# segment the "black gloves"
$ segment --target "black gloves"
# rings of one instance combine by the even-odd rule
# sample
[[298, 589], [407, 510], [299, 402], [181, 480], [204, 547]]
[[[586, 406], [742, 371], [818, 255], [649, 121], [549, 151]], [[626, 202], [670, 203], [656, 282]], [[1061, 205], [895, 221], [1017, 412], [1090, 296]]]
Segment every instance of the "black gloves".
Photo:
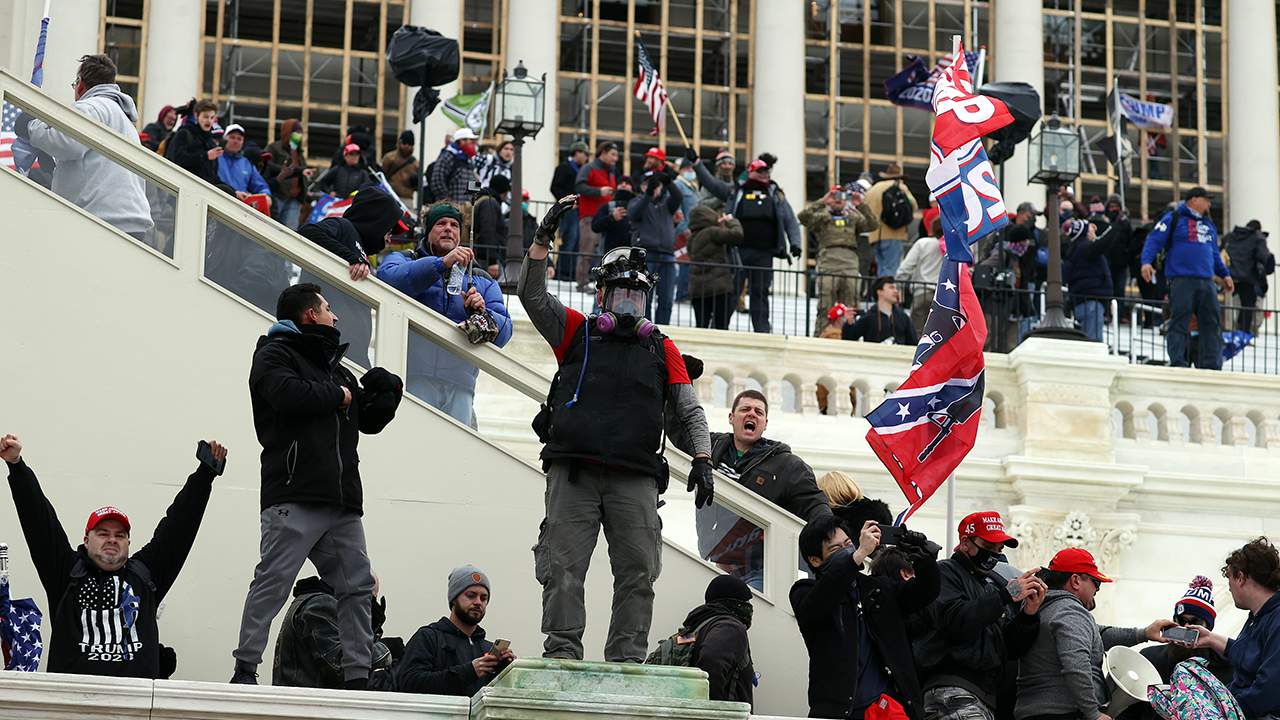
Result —
[[546, 212], [533, 238], [533, 242], [547, 248], [552, 246], [562, 216], [570, 210], [577, 207], [578, 196], [571, 194], [557, 200]]
[[798, 258], [802, 255], [802, 250], [800, 246], [792, 245], [790, 248], [791, 257]]
[[14, 129], [15, 135], [25, 141], [29, 141], [29, 124], [34, 118], [23, 111], [19, 113], [15, 120]]
[[691, 146], [686, 147], [684, 157], [689, 160], [690, 163], [696, 164], [699, 160], [699, 156], [697, 150]]
[[903, 527], [897, 546], [912, 563], [931, 558], [935, 558], [941, 547], [935, 543], [931, 542], [923, 533], [912, 531]]
[[365, 392], [370, 393], [389, 392], [402, 393], [403, 383], [399, 377], [380, 367], [374, 367], [362, 376], [360, 383]]
[[371, 610], [372, 629], [375, 637], [380, 636], [386, 617], [386, 602], [385, 597], [381, 598], [371, 598], [372, 605]]
[[700, 508], [710, 505], [714, 495], [714, 482], [710, 460], [706, 458], [694, 458], [689, 473], [687, 491], [696, 492], [695, 499], [695, 507]]

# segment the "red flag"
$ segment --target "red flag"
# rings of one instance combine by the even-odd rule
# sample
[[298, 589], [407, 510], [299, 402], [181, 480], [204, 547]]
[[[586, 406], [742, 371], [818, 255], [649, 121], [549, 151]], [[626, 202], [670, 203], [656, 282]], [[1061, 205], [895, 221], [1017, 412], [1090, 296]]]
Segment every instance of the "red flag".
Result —
[[962, 44], [957, 44], [951, 65], [945, 69], [935, 85], [932, 103], [936, 117], [932, 141], [941, 148], [943, 155], [948, 155], [962, 145], [1012, 123], [1013, 117], [1003, 101], [975, 93], [965, 57]]
[[906, 381], [866, 418], [872, 426], [865, 438], [906, 496], [909, 506], [900, 517], [899, 522], [913, 514], [947, 479], [974, 446], [981, 412], [985, 380], [985, 364], [982, 350], [987, 334], [984, 316], [970, 281], [968, 265], [944, 259], [932, 305], [916, 353], [913, 368]]

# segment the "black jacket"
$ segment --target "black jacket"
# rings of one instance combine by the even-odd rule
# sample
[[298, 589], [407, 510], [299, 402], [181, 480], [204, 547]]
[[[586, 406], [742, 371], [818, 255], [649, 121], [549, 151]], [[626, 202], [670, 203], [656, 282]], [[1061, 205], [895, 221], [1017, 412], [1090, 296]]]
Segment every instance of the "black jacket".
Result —
[[576, 182], [577, 170], [567, 159], [555, 169], [551, 183], [550, 188], [553, 199], [558, 199], [574, 193]]
[[1270, 253], [1267, 247], [1267, 239], [1260, 234], [1246, 227], [1236, 226], [1223, 240], [1223, 247], [1228, 254], [1230, 274], [1236, 283], [1248, 282], [1258, 286], [1265, 280]]
[[687, 615], [681, 630], [691, 632], [703, 623], [707, 623], [698, 634], [691, 657], [692, 665], [708, 673], [709, 700], [739, 702], [753, 704], [754, 669], [751, 656], [747, 626], [728, 609], [714, 602], [697, 607]]
[[825, 495], [817, 485], [813, 471], [807, 463], [794, 454], [788, 444], [762, 438], [742, 458], [736, 458], [732, 433], [711, 433], [711, 459], [713, 466], [724, 470], [741, 485], [805, 521], [831, 512]]
[[368, 263], [368, 256], [381, 252], [385, 248], [386, 234], [394, 228], [402, 214], [396, 200], [380, 189], [371, 188], [358, 193], [342, 217], [331, 217], [299, 228], [299, 234], [338, 256], [349, 264]]
[[630, 217], [626, 216], [616, 222], [612, 217], [611, 212], [616, 207], [621, 207], [625, 209], [632, 196], [621, 190], [613, 199], [601, 205], [592, 219], [592, 231], [601, 236], [596, 251], [602, 254], [619, 247], [626, 247], [632, 244], [633, 230]]
[[[905, 617], [928, 606], [938, 595], [939, 579], [936, 561], [930, 556], [914, 563], [916, 578], [905, 583], [862, 574], [852, 560], [853, 548], [847, 548], [832, 555], [819, 571], [816, 579], [798, 580], [790, 591], [790, 601], [809, 654], [809, 678], [808, 695], [811, 717], [844, 718], [851, 708], [858, 676], [858, 625], [864, 623], [883, 664], [881, 672], [888, 683], [887, 692], [901, 703], [912, 720], [920, 720], [923, 702], [910, 642], [905, 626]], [[854, 584], [860, 600], [855, 601]]]
[[1006, 665], [1014, 663], [1033, 643], [1039, 631], [1039, 615], [1027, 615], [1010, 602], [1008, 595], [986, 578], [975, 575], [967, 558], [957, 553], [949, 559], [939, 562], [940, 590], [937, 601], [927, 609], [929, 633], [915, 642], [916, 656], [924, 689], [940, 686], [958, 686], [969, 690], [990, 708], [995, 707]]
[[374, 179], [368, 167], [362, 163], [355, 166], [349, 166], [344, 163], [325, 171], [312, 187], [316, 191], [331, 193], [340, 198], [345, 198], [352, 193], [374, 183]]
[[166, 156], [174, 163], [205, 181], [212, 184], [219, 182], [217, 170], [217, 161], [209, 159], [207, 153], [219, 144], [210, 131], [203, 130], [196, 122], [184, 122], [169, 140], [166, 149]]
[[478, 626], [470, 638], [457, 628], [447, 616], [436, 622], [418, 629], [408, 643], [404, 655], [396, 665], [393, 673], [395, 691], [472, 697], [506, 666], [500, 663], [494, 674], [481, 678], [477, 677], [472, 662], [492, 649], [493, 644], [485, 638], [485, 630]]
[[[337, 600], [331, 587], [317, 576], [298, 580], [293, 591], [294, 600], [287, 611], [276, 641], [271, 685], [339, 689], [343, 688], [342, 651], [337, 616]], [[381, 640], [383, 615], [377, 611], [382, 608], [375, 603], [374, 620], [374, 640], [371, 666], [373, 670], [388, 669], [392, 662], [391, 652]]]
[[[160, 678], [157, 608], [178, 577], [197, 534], [212, 488], [214, 474], [203, 465], [190, 475], [146, 545], [131, 555], [123, 568], [113, 572], [102, 572], [89, 558], [83, 545], [73, 549], [51, 503], [46, 499], [32, 470], [22, 461], [8, 466], [10, 487], [22, 531], [47, 598], [53, 639], [47, 651], [47, 671], [113, 677]], [[92, 621], [87, 627], [83, 621], [87, 613]]]
[[[400, 379], [376, 368], [365, 375], [365, 388], [340, 362], [346, 346], [337, 344], [337, 332], [324, 326], [303, 325], [300, 331], [290, 322], [278, 322], [259, 340], [253, 358], [249, 382], [255, 430], [261, 446], [261, 509], [285, 502], [300, 502], [336, 505], [362, 514], [362, 488], [358, 466], [358, 433], [379, 433], [393, 417], [403, 388]], [[353, 396], [348, 408], [340, 408], [343, 399], [342, 386]]]
[[842, 340], [861, 340], [866, 342], [881, 343], [892, 340], [891, 344], [915, 346], [918, 341], [918, 336], [909, 316], [899, 305], [893, 305], [892, 316], [888, 318], [879, 310], [878, 305], [873, 304], [869, 310], [852, 323], [844, 325], [841, 332]]
[[478, 195], [473, 207], [472, 216], [476, 262], [483, 267], [501, 263], [505, 256], [505, 247], [508, 235], [507, 217], [502, 213], [501, 200], [486, 188]]

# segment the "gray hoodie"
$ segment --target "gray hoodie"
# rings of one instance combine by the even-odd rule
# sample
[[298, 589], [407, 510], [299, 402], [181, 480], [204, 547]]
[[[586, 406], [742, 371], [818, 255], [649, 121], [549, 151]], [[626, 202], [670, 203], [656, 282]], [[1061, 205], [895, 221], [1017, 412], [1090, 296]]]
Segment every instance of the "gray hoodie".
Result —
[[[55, 158], [57, 165], [54, 173], [52, 190], [57, 194], [126, 233], [144, 233], [154, 227], [143, 177], [75, 140], [70, 136], [38, 119], [33, 119], [28, 126], [30, 144]], [[76, 111], [140, 146], [139, 135], [135, 126], [138, 116], [134, 101], [115, 84], [101, 84], [88, 89], [73, 106]]]
[[1018, 693], [1014, 716], [1018, 720], [1037, 716], [1077, 714], [1085, 720], [1096, 720], [1108, 700], [1102, 669], [1104, 650], [1117, 646], [1133, 646], [1146, 641], [1144, 628], [1099, 627], [1091, 613], [1076, 596], [1065, 590], [1049, 590], [1040, 611], [1040, 631], [1031, 649], [1019, 660]]

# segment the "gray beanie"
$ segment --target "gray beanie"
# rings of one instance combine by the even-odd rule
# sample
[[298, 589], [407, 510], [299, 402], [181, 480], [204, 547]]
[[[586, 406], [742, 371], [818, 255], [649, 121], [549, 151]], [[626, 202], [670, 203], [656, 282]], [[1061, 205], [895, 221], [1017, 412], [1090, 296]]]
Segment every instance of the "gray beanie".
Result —
[[488, 576], [476, 566], [468, 564], [456, 568], [450, 573], [448, 583], [448, 595], [447, 600], [450, 604], [469, 587], [476, 585], [484, 587], [487, 591], [492, 592]]

